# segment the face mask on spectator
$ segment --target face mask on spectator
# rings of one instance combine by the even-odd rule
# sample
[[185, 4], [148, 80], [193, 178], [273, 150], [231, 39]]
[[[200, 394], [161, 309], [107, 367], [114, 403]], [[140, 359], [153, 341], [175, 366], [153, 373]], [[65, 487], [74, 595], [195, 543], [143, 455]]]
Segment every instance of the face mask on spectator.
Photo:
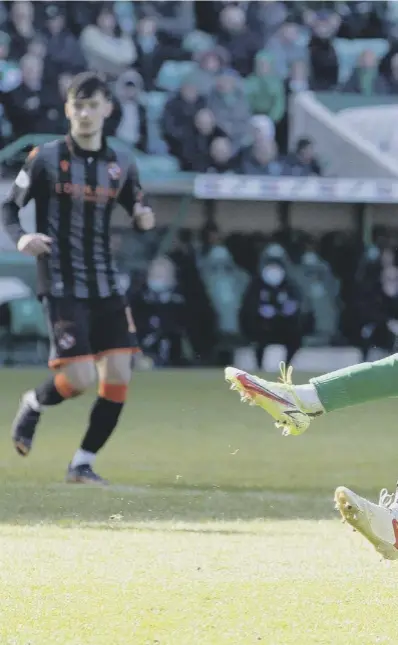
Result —
[[263, 282], [273, 287], [279, 286], [283, 281], [285, 277], [285, 271], [281, 266], [277, 265], [269, 265], [262, 270], [261, 275]]

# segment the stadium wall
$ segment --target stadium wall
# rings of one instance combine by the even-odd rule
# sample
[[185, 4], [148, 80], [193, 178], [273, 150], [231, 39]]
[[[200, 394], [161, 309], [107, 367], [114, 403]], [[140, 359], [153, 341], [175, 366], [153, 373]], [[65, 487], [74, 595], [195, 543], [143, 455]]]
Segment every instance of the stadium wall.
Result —
[[297, 94], [292, 100], [289, 107], [290, 121], [289, 139], [292, 146], [301, 137], [307, 137], [315, 142], [317, 155], [327, 162], [326, 175], [333, 177], [386, 179], [398, 179], [398, 165], [386, 155], [381, 153], [377, 146], [364, 138], [318, 100], [313, 92], [303, 92]]
[[[215, 204], [214, 213], [221, 230], [227, 234], [233, 231], [260, 231], [267, 233], [274, 231], [279, 225], [279, 205], [275, 202], [217, 200]], [[320, 233], [332, 230], [354, 230], [357, 226], [356, 214], [352, 204], [336, 203], [319, 203], [293, 202], [290, 207], [290, 223], [293, 228], [315, 233]], [[175, 195], [162, 196], [156, 195], [151, 197], [151, 202], [157, 215], [159, 225], [169, 225], [180, 208], [181, 196]], [[389, 226], [396, 226], [398, 222], [398, 206], [386, 204], [369, 204], [366, 208], [374, 223]], [[203, 225], [204, 217], [204, 203], [200, 200], [192, 200], [182, 225], [191, 228], [199, 228]], [[34, 231], [34, 204], [29, 204], [21, 213], [23, 224], [27, 231]], [[113, 222], [114, 226], [130, 226], [130, 220], [121, 209], [116, 209]], [[0, 250], [13, 250], [12, 244], [4, 231], [0, 219]], [[4, 200], [11, 186], [11, 182], [3, 181], [0, 185], [0, 201]]]

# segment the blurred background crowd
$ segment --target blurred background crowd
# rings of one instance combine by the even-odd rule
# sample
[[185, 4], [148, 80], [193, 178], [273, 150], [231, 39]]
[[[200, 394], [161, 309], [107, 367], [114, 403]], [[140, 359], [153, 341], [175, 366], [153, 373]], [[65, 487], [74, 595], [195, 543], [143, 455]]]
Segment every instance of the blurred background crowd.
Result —
[[281, 230], [267, 236], [258, 231], [250, 233], [236, 232], [224, 235], [215, 222], [210, 221], [200, 230], [181, 229], [168, 255], [158, 257], [156, 237], [162, 235], [161, 229], [153, 234], [152, 245], [136, 240], [133, 255], [131, 243], [122, 231], [114, 231], [113, 243], [134, 312], [143, 350], [159, 365], [224, 365], [232, 361], [237, 349], [249, 346], [253, 348], [258, 368], [262, 365], [264, 350], [273, 345], [283, 346], [286, 360], [291, 360], [300, 348], [353, 346], [358, 349], [360, 358], [366, 360], [372, 347], [388, 352], [394, 351], [398, 331], [398, 241], [396, 232], [379, 227], [375, 231], [375, 242], [365, 247], [351, 232], [332, 231], [317, 237], [292, 229]]
[[[235, 172], [250, 174], [307, 176], [322, 174], [322, 167], [309, 140], [298, 140], [288, 147], [289, 135], [288, 107], [290, 94], [310, 89], [364, 94], [398, 94], [398, 35], [396, 2], [279, 2], [261, 1], [251, 2], [131, 1], [101, 2], [33, 2], [25, 1], [0, 2], [1, 130], [2, 144], [29, 132], [62, 134], [67, 128], [62, 105], [71, 75], [88, 68], [98, 70], [107, 75], [114, 92], [115, 110], [107, 126], [108, 133], [118, 137], [145, 153], [171, 155], [182, 170], [197, 172]], [[349, 70], [340, 43], [348, 40], [365, 42]], [[388, 44], [380, 57], [380, 38]]]
[[[307, 90], [357, 94], [398, 96], [398, 2], [318, 2], [126, 1], [110, 2], [0, 2], [0, 144], [6, 144], [28, 133], [65, 134], [67, 124], [62, 106], [71, 76], [85, 69], [99, 70], [108, 77], [116, 107], [106, 126], [106, 133], [124, 141], [138, 154], [170, 157], [178, 170], [191, 172], [304, 177], [324, 175], [324, 160], [318, 158], [310, 137], [292, 141], [289, 132], [289, 97]], [[365, 360], [373, 346], [392, 352], [398, 332], [398, 270], [396, 233], [379, 227], [371, 245], [365, 246], [357, 235], [333, 230], [319, 237], [286, 228], [266, 237], [263, 232], [238, 232], [225, 234], [211, 217], [199, 230], [181, 229], [168, 254], [157, 253], [165, 229], [137, 238], [123, 230], [113, 232], [112, 242], [132, 304], [143, 352], [158, 365], [222, 365], [232, 360], [235, 350], [251, 344], [259, 367], [267, 345], [282, 344], [290, 361], [300, 347], [355, 345]], [[0, 325], [10, 325], [10, 310], [0, 306]], [[342, 43], [352, 43], [350, 64], [344, 56]]]

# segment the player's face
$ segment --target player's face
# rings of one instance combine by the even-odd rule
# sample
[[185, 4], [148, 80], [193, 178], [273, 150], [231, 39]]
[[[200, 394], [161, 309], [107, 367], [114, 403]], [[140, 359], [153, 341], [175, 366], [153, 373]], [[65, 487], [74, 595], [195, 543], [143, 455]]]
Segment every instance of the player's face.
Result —
[[90, 137], [100, 132], [103, 128], [105, 119], [110, 116], [112, 109], [112, 103], [105, 97], [103, 93], [98, 91], [88, 98], [81, 98], [74, 96], [69, 97], [66, 103], [65, 109], [66, 115], [70, 122], [72, 131], [76, 136], [85, 137]]

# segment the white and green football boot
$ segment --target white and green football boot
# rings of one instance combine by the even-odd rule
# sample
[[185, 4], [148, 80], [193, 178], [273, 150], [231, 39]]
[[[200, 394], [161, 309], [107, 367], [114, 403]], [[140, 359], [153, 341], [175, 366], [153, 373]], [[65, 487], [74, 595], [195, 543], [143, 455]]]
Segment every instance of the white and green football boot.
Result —
[[282, 428], [282, 435], [299, 435], [306, 431], [314, 417], [320, 416], [323, 412], [319, 410], [313, 410], [305, 406], [304, 402], [298, 397], [291, 379], [293, 367], [287, 367], [283, 361], [280, 365], [281, 376], [279, 382], [273, 382], [265, 380], [241, 370], [231, 367], [225, 368], [225, 380], [230, 383], [231, 389], [239, 392], [242, 401], [262, 408], [273, 417], [277, 428]]
[[380, 492], [379, 505], [371, 502], [345, 487], [338, 487], [335, 492], [335, 504], [343, 519], [345, 521], [368, 540], [382, 557], [388, 560], [398, 560], [398, 494], [388, 494], [387, 488]]

